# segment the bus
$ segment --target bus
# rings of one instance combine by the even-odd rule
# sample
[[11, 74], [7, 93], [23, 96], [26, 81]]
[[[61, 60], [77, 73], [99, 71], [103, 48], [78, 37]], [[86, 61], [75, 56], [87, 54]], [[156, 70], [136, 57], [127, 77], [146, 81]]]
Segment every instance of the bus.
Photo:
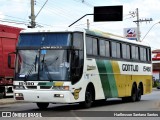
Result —
[[13, 54], [16, 54], [15, 70], [14, 89], [14, 99], [18, 101], [24, 101], [36, 103], [38, 108], [43, 109], [47, 108], [50, 103], [78, 103], [86, 108], [88, 108], [92, 106], [95, 101], [104, 101], [108, 98], [122, 98], [122, 100], [135, 102], [141, 100], [141, 95], [148, 94], [152, 92], [152, 75], [151, 52], [151, 48], [147, 45], [145, 45], [140, 42], [134, 42], [114, 34], [102, 32], [103, 31], [76, 28], [74, 29], [69, 29], [61, 31], [43, 30], [25, 30], [20, 33], [19, 40], [17, 46], [16, 53], [12, 53], [8, 55], [8, 65], [10, 65]]

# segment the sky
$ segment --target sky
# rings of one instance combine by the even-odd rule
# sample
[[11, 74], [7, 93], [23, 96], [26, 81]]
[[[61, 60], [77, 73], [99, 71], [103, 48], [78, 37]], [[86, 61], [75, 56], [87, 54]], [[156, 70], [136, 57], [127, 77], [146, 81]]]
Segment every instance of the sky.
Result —
[[[148, 19], [152, 18], [154, 20], [150, 22], [144, 22], [140, 23], [140, 40], [144, 39], [142, 40], [144, 41], [140, 41], [146, 43], [151, 46], [152, 50], [159, 49], [160, 49], [160, 24], [158, 23], [160, 20], [160, 0], [48, 0], [48, 1], [39, 14], [38, 13], [44, 4], [46, 0], [35, 0], [35, 15], [37, 15], [36, 19], [36, 23], [38, 28], [42, 27], [46, 28], [47, 27], [52, 27], [53, 29], [64, 28], [68, 27], [68, 26], [81, 17], [86, 14], [93, 14], [94, 8], [94, 7], [99, 6], [104, 6], [123, 5], [123, 21], [111, 22], [93, 22], [93, 16], [87, 16], [72, 26], [73, 27], [87, 28], [87, 19], [89, 19], [90, 25], [90, 29], [102, 30], [103, 31], [108, 32], [122, 36], [124, 36], [124, 28], [132, 28], [137, 26], [138, 25], [134, 22], [137, 19], [135, 15], [131, 14], [131, 13], [135, 12], [138, 7], [139, 13], [139, 19]], [[10, 25], [27, 29], [27, 27], [30, 23], [30, 21], [29, 17], [31, 13], [30, 0], [0, 0], [0, 24]]]

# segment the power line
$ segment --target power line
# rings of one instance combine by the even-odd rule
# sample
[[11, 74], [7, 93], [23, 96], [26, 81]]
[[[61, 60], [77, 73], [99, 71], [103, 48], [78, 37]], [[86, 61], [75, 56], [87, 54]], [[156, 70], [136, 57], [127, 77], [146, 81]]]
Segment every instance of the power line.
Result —
[[[68, 16], [67, 14], [71, 12], [69, 11], [70, 12], [66, 12], [68, 10], [62, 9], [59, 7], [54, 7], [54, 8], [53, 10], [52, 2], [51, 2], [47, 4], [47, 7], [43, 8], [47, 10], [47, 14], [49, 14], [50, 11], [51, 14], [49, 15], [52, 15], [53, 17], [53, 12], [55, 16], [56, 13], [56, 15], [64, 17], [71, 20], [73, 16]], [[65, 14], [64, 15], [65, 12], [67, 13]], [[39, 3], [39, 5], [40, 5], [40, 4]], [[56, 5], [55, 4], [55, 6], [56, 6]], [[64, 19], [63, 18], [63, 20], [64, 20]]]
[[24, 22], [19, 22], [7, 20], [4, 20], [0, 19], [1, 22], [4, 22], [17, 24], [22, 24], [26, 25], [28, 23]]
[[28, 21], [28, 20], [21, 18], [8, 15], [4, 15], [4, 16], [17, 19], [24, 20]]
[[87, 0], [74, 0], [74, 1], [84, 4], [89, 7], [93, 8], [94, 6], [88, 2], [85, 1]]
[[145, 35], [141, 41], [145, 40], [144, 39], [148, 34], [151, 30], [156, 24], [160, 24], [160, 21], [156, 23], [152, 25], [152, 26]]
[[46, 4], [48, 1], [49, 0], [46, 0], [46, 1], [41, 8], [35, 17], [37, 17]]

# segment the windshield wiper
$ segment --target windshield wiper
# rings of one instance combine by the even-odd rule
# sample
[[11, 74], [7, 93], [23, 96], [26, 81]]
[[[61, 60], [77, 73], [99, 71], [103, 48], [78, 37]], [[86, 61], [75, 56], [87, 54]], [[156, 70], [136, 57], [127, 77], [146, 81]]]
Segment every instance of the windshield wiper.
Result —
[[45, 68], [48, 74], [47, 75], [48, 79], [51, 80], [52, 80], [52, 78], [49, 72], [48, 67], [44, 61]]
[[36, 71], [36, 66], [38, 58], [36, 54], [35, 63], [35, 73]]
[[[42, 62], [42, 72], [43, 70], [44, 66], [47, 72], [47, 75], [48, 79], [52, 80], [52, 78], [49, 72], [48, 66], [47, 65], [44, 59], [45, 59], [45, 55], [43, 55], [43, 58], [41, 62]], [[59, 57], [55, 58], [58, 59], [58, 58]]]
[[37, 61], [38, 59], [36, 54], [35, 61], [31, 66], [31, 67], [27, 73], [26, 78], [25, 76], [25, 80], [28, 80], [28, 78], [31, 74], [32, 73], [34, 68], [35, 68], [35, 73], [36, 71], [36, 67]]

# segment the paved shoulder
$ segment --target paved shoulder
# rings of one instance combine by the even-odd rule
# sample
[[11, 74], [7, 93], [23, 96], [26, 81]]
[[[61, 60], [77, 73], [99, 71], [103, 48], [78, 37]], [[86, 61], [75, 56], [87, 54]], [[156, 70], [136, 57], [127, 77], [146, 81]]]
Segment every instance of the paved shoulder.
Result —
[[7, 104], [17, 103], [18, 102], [13, 99], [15, 98], [2, 98], [4, 99], [0, 99], [0, 105]]

